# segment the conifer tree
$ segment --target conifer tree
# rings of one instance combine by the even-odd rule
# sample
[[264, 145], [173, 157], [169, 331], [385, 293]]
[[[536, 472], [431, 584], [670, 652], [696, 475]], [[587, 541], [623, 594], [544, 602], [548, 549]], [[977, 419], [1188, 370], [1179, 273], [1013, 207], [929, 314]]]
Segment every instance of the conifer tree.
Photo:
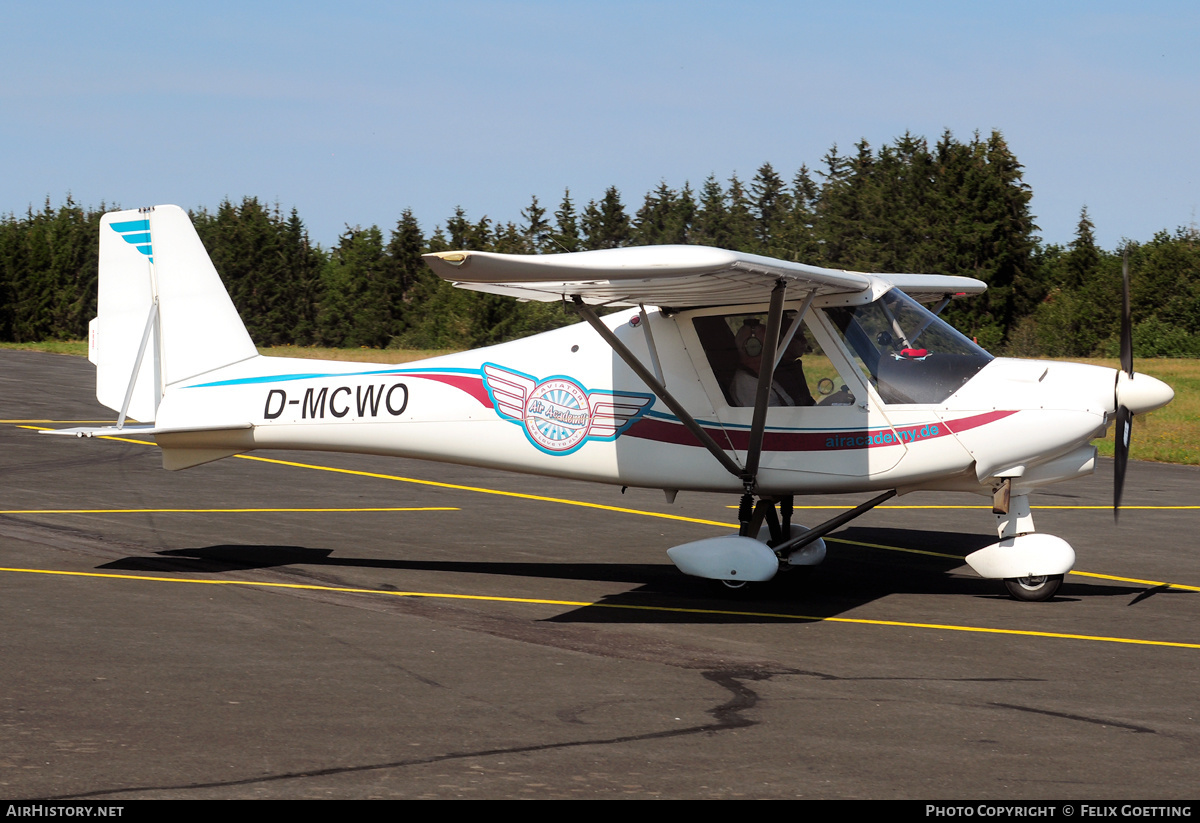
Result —
[[715, 176], [710, 174], [702, 187], [698, 205], [692, 225], [690, 241], [697, 244], [722, 248], [731, 248], [725, 192]]
[[761, 254], [772, 254], [783, 234], [787, 216], [790, 211], [790, 199], [782, 179], [775, 171], [770, 163], [764, 163], [758, 170], [751, 184], [751, 197], [752, 211], [755, 221], [755, 243], [754, 251]]
[[24, 234], [15, 217], [10, 213], [0, 224], [0, 341], [15, 341], [14, 332], [16, 290], [19, 282], [25, 275], [26, 270], [23, 252]]
[[492, 239], [486, 250], [509, 254], [529, 254], [535, 252], [528, 227], [519, 227], [511, 221], [501, 225], [497, 225], [492, 235]]
[[321, 285], [320, 275], [325, 261], [325, 256], [321, 249], [312, 245], [305, 227], [294, 206], [285, 225], [278, 227], [282, 241], [283, 268], [282, 272], [289, 293], [280, 295], [280, 299], [289, 306], [283, 314], [293, 323], [290, 332], [281, 325], [276, 328], [276, 337], [264, 343], [279, 344], [311, 345], [315, 341], [317, 332], [317, 317]]
[[820, 261], [820, 249], [817, 239], [815, 228], [819, 190], [807, 166], [803, 164], [794, 176], [788, 200], [790, 208], [785, 216], [781, 235], [777, 241], [776, 248], [781, 258], [803, 263], [816, 263]]
[[629, 244], [632, 232], [630, 221], [624, 209], [618, 190], [613, 186], [607, 189], [600, 203], [590, 201], [583, 215], [582, 226], [585, 237], [584, 244], [587, 249], [604, 249], [621, 247]]
[[1082, 208], [1074, 239], [1068, 245], [1070, 251], [1065, 258], [1065, 265], [1067, 278], [1065, 284], [1068, 288], [1078, 289], [1093, 278], [1099, 266], [1101, 254], [1095, 244], [1094, 225], [1090, 219], [1086, 205]]
[[661, 181], [658, 187], [647, 195], [635, 218], [632, 232], [631, 243], [635, 245], [682, 244], [687, 242], [691, 212], [694, 210], [694, 203], [690, 203], [690, 189], [686, 199], [666, 185], [665, 181]]
[[564, 252], [574, 252], [582, 249], [582, 240], [580, 234], [577, 215], [570, 194], [570, 189], [566, 188], [559, 208], [555, 213], [557, 230], [551, 234], [552, 243], [555, 251]]
[[1016, 319], [1032, 310], [1027, 295], [1035, 295], [1040, 288], [1033, 265], [1036, 227], [1029, 209], [1030, 193], [1022, 178], [1021, 167], [999, 132], [993, 132], [985, 142], [977, 133], [969, 145], [954, 141], [947, 131], [936, 151], [942, 173], [939, 185], [946, 225], [945, 232], [947, 265], [942, 272], [976, 277], [988, 284], [988, 293], [953, 306], [946, 316], [989, 348], [999, 348]]
[[307, 234], [297, 214], [285, 221], [277, 205], [270, 210], [255, 197], [247, 197], [237, 206], [227, 199], [220, 204], [215, 216], [203, 211], [192, 214], [193, 223], [253, 340], [261, 346], [296, 342], [312, 336], [323, 256], [309, 245]]
[[850, 268], [854, 267], [852, 254], [853, 236], [856, 224], [861, 228], [862, 223], [856, 210], [851, 189], [852, 173], [852, 160], [839, 154], [837, 143], [822, 157], [826, 169], [817, 173], [823, 178], [818, 205], [816, 224], [816, 236], [821, 249], [822, 262]]
[[695, 196], [689, 181], [685, 181], [676, 198], [671, 223], [679, 228], [671, 236], [676, 238], [674, 242], [685, 244], [692, 244], [692, 227], [697, 215], [697, 205]]
[[729, 180], [729, 188], [727, 192], [727, 214], [725, 222], [729, 245], [724, 247], [738, 251], [751, 251], [756, 247], [755, 221], [751, 208], [751, 204], [748, 194], [735, 172]]
[[450, 249], [458, 250], [475, 248], [471, 245], [469, 237], [472, 233], [472, 227], [466, 216], [465, 210], [461, 205], [455, 207], [454, 215], [446, 221], [446, 241]]
[[877, 247], [873, 256], [873, 264], [879, 271], [906, 272], [937, 272], [941, 264], [938, 209], [933, 158], [924, 139], [907, 133], [892, 144], [880, 148], [873, 167], [873, 191], [868, 210], [873, 240]]
[[406, 208], [392, 231], [386, 251], [389, 276], [394, 285], [393, 317], [395, 321], [397, 335], [405, 335], [414, 322], [415, 315], [419, 315], [420, 307], [414, 307], [418, 285], [424, 276], [433, 276], [421, 257], [424, 250], [425, 242], [418, 223], [411, 209]]
[[384, 348], [391, 342], [396, 329], [392, 316], [393, 284], [390, 279], [380, 230], [373, 226], [367, 229], [352, 228], [341, 234], [338, 245], [332, 251], [323, 276], [325, 287], [319, 315], [321, 341], [324, 345]]
[[546, 210], [540, 206], [537, 196], [533, 194], [530, 206], [520, 212], [523, 220], [520, 232], [524, 239], [524, 247], [521, 253], [535, 254], [544, 252], [548, 250], [547, 245], [550, 241], [551, 228], [550, 224], [546, 219]]

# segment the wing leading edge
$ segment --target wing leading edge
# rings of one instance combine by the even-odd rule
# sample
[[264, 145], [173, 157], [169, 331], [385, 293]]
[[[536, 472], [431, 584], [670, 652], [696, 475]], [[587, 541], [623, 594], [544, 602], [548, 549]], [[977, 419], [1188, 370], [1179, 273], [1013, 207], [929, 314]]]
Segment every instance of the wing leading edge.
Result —
[[538, 301], [553, 301], [576, 296], [588, 303], [609, 305], [706, 306], [766, 302], [776, 282], [783, 279], [798, 292], [816, 291], [817, 295], [858, 294], [874, 287], [893, 285], [922, 300], [936, 299], [948, 294], [979, 294], [987, 288], [983, 282], [970, 278], [940, 275], [863, 273], [805, 265], [762, 256], [709, 247], [676, 245], [636, 247], [547, 255], [511, 255], [487, 252], [455, 251], [426, 254], [424, 258], [436, 274], [462, 288]]

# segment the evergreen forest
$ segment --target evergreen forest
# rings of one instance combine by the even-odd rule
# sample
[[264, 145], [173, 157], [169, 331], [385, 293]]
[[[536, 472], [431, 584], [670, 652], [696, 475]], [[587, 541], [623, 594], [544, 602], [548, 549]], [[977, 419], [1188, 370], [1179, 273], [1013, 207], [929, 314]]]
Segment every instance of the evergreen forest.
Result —
[[[1122, 257], [1129, 254], [1137, 356], [1200, 356], [1200, 235], [1194, 227], [1162, 231], [1149, 240], [1127, 240], [1114, 250], [1098, 249], [1086, 208], [1082, 209], [1074, 239], [1065, 247], [1041, 243], [1021, 165], [998, 132], [961, 142], [947, 131], [935, 143], [907, 134], [876, 150], [862, 140], [846, 155], [833, 146], [812, 169], [803, 164], [788, 180], [767, 162], [748, 180], [710, 176], [697, 186], [662, 183], [629, 205], [615, 187], [579, 205], [568, 188], [556, 206], [532, 198], [516, 223], [471, 218], [463, 207], [427, 234], [409, 209], [389, 229], [349, 227], [330, 250], [311, 243], [301, 216], [251, 197], [191, 213], [197, 229], [257, 345], [447, 349], [491, 344], [575, 322], [575, 314], [559, 304], [527, 303], [453, 288], [426, 269], [420, 254], [457, 248], [535, 254], [665, 243], [715, 246], [818, 265], [863, 271], [940, 273], [976, 277], [989, 285], [986, 295], [953, 303], [943, 316], [993, 352], [1021, 356], [1100, 356], [1116, 354]], [[96, 311], [97, 239], [101, 215], [117, 207], [83, 208], [69, 197], [63, 205], [0, 218], [0, 341], [21, 342], [83, 338]]]

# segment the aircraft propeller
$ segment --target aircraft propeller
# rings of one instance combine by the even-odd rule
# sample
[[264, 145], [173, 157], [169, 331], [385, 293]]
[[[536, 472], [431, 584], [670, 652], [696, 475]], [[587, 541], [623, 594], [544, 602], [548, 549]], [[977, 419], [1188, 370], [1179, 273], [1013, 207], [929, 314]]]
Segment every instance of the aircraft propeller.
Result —
[[1133, 414], [1125, 404], [1121, 402], [1122, 374], [1129, 380], [1133, 380], [1133, 324], [1129, 306], [1129, 254], [1127, 250], [1121, 263], [1121, 371], [1117, 373], [1116, 383], [1112, 389], [1112, 401], [1117, 413], [1116, 445], [1114, 450], [1115, 466], [1112, 493], [1112, 518], [1116, 519], [1121, 516], [1121, 494], [1124, 490], [1124, 477], [1129, 459], [1129, 440], [1133, 434]]
[[1114, 405], [1116, 412], [1114, 491], [1114, 519], [1118, 519], [1126, 472], [1132, 429], [1133, 415], [1128, 406], [1121, 402], [1122, 373], [1130, 380], [1134, 379], [1130, 287], [1128, 257], [1128, 251], [1124, 256], [1122, 268], [1123, 282], [1123, 300], [1121, 324], [1120, 359], [1121, 370], [1117, 375], [1114, 387]]

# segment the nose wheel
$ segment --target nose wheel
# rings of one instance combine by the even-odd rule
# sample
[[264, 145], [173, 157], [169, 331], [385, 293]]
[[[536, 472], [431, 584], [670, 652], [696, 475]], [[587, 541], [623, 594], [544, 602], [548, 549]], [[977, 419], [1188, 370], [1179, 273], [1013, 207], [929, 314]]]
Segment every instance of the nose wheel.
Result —
[[1038, 602], [1048, 600], [1057, 592], [1065, 576], [1058, 573], [1058, 575], [1047, 575], [1029, 576], [1018, 578], [1008, 578], [1003, 581], [1010, 595], [1017, 600], [1029, 602]]

